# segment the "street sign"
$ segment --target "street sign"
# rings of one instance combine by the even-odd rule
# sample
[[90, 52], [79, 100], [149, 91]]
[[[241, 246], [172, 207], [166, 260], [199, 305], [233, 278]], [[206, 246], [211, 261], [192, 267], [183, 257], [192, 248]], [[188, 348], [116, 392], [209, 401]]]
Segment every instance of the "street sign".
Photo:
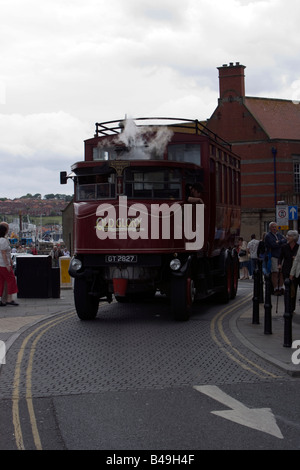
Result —
[[289, 220], [298, 220], [298, 206], [289, 206], [288, 209], [289, 216]]
[[289, 217], [289, 207], [285, 205], [277, 205], [276, 208], [276, 222], [278, 226], [287, 226], [290, 224], [288, 223]]

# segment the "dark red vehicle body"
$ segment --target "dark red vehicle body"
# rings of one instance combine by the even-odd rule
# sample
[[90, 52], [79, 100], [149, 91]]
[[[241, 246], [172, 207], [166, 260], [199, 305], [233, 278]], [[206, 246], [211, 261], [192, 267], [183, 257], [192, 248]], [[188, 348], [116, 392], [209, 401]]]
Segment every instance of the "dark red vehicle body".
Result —
[[[235, 247], [240, 231], [240, 158], [231, 151], [231, 146], [196, 121], [159, 118], [159, 124], [148, 124], [157, 120], [140, 118], [135, 120], [113, 121], [96, 125], [96, 133], [94, 137], [85, 141], [85, 161], [73, 164], [71, 175], [61, 172], [61, 182], [65, 183], [68, 177], [74, 179], [74, 256], [71, 260], [69, 274], [75, 278], [74, 289], [75, 304], [78, 316], [82, 319], [94, 318], [97, 313], [99, 300], [111, 301], [113, 293], [118, 301], [129, 301], [133, 299], [153, 295], [158, 291], [168, 296], [175, 319], [188, 320], [192, 301], [217, 293], [224, 302], [236, 296], [239, 268], [239, 263]], [[203, 189], [202, 196], [204, 204], [191, 204], [188, 199], [191, 186], [200, 183]]]

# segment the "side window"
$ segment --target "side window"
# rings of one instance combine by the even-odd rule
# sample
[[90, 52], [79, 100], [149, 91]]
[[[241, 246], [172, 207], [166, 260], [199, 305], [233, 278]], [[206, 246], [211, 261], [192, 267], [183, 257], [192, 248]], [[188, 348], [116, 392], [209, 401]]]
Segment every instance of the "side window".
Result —
[[294, 184], [294, 192], [296, 193], [300, 193], [300, 156], [293, 156], [293, 166]]
[[201, 146], [198, 144], [178, 144], [174, 145], [168, 145], [168, 160], [182, 162], [186, 162], [193, 163], [197, 165], [201, 165]]
[[184, 196], [186, 201], [191, 195], [191, 192], [192, 188], [195, 184], [198, 185], [199, 183], [202, 188], [204, 187], [204, 173], [203, 169], [192, 170], [186, 169], [184, 171], [184, 180], [185, 192]]

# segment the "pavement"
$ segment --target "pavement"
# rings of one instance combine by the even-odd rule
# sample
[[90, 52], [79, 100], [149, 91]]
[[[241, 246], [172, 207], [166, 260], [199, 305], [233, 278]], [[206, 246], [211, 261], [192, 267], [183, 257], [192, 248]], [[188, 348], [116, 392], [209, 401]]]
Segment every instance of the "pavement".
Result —
[[[300, 377], [300, 349], [298, 354], [295, 347], [292, 347], [294, 341], [298, 341], [300, 346], [300, 298], [296, 303], [296, 307], [295, 312], [292, 317], [290, 331], [284, 316], [285, 310], [284, 295], [278, 297], [271, 294], [271, 321], [268, 322], [269, 314], [264, 303], [259, 303], [259, 314], [258, 316], [259, 324], [253, 322], [253, 317], [256, 322], [257, 316], [253, 314], [253, 299], [247, 308], [241, 312], [237, 313], [231, 320], [231, 329], [244, 345], [255, 353], [293, 377]], [[253, 284], [252, 280], [240, 282]], [[294, 365], [293, 361], [299, 363]], [[298, 299], [300, 295], [298, 290]], [[286, 343], [291, 345], [287, 347]]]
[[[253, 322], [253, 304], [252, 299], [247, 306], [233, 316], [230, 322], [230, 327], [233, 332], [243, 344], [255, 353], [293, 377], [300, 377], [300, 364], [293, 364], [292, 358], [296, 362], [300, 362], [300, 349], [298, 354], [295, 348], [284, 346], [286, 329], [284, 315], [284, 296], [278, 297], [278, 306], [276, 297], [271, 295], [271, 323], [265, 328], [265, 308], [264, 303], [259, 303], [259, 324]], [[74, 311], [73, 288], [63, 288], [60, 293], [60, 298], [15, 298], [19, 305], [0, 307], [0, 341], [4, 342], [6, 352], [20, 335], [30, 327], [50, 317], [63, 313]], [[292, 341], [298, 340], [300, 345], [300, 302], [297, 301], [295, 314], [292, 319], [291, 337]], [[243, 285], [249, 282], [249, 290], [253, 281], [243, 281]], [[0, 355], [0, 368], [2, 358]]]
[[[16, 306], [8, 305], [0, 307], [0, 341], [4, 341], [6, 348], [6, 353], [17, 338], [28, 328], [43, 320], [63, 312], [67, 313], [75, 310], [72, 287], [67, 289], [61, 289], [59, 298], [18, 298], [14, 294], [13, 299], [20, 305]], [[0, 366], [1, 364], [1, 356], [0, 358]]]

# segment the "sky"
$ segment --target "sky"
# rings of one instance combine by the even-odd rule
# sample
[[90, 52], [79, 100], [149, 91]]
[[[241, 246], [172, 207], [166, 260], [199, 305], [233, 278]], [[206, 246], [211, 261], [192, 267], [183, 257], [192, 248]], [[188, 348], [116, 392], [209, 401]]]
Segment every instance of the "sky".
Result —
[[246, 66], [245, 73], [246, 96], [252, 96], [300, 100], [300, 25], [300, 0], [184, 0], [50, 0], [0, 0], [0, 197], [15, 198], [28, 194], [73, 194], [73, 184], [71, 180], [65, 185], [60, 185], [59, 178], [60, 171], [70, 172], [71, 164], [84, 159], [84, 140], [93, 137], [96, 122], [141, 117], [174, 117], [203, 120], [209, 118], [215, 109], [219, 95], [218, 67], [231, 62], [239, 62]]

